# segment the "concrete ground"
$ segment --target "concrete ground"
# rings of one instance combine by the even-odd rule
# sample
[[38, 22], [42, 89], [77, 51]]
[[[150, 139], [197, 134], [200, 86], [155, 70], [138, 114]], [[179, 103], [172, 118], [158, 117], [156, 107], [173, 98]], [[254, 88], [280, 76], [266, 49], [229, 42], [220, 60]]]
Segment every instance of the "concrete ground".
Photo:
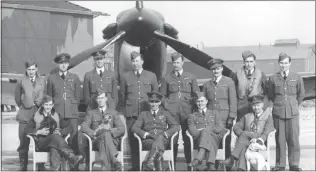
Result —
[[[14, 171], [18, 169], [18, 155], [16, 151], [19, 143], [18, 134], [18, 124], [13, 120], [15, 113], [2, 114], [1, 137], [2, 137], [1, 148], [1, 170], [5, 170]], [[302, 110], [300, 117], [301, 134], [300, 132], [301, 156], [301, 160], [300, 166], [303, 170], [314, 171], [316, 170], [315, 167], [315, 107], [310, 109]], [[186, 165], [182, 153], [179, 153], [179, 157], [176, 166], [178, 170], [186, 170]], [[273, 140], [271, 149], [270, 158], [270, 165], [274, 167], [275, 161], [275, 141]], [[28, 170], [32, 170], [32, 158], [33, 156], [30, 151], [29, 156], [29, 163]], [[129, 167], [130, 158], [126, 157], [124, 166], [126, 171]], [[83, 164], [79, 167], [83, 170]], [[93, 169], [97, 170], [99, 166], [97, 166]], [[183, 153], [183, 150], [178, 151]]]

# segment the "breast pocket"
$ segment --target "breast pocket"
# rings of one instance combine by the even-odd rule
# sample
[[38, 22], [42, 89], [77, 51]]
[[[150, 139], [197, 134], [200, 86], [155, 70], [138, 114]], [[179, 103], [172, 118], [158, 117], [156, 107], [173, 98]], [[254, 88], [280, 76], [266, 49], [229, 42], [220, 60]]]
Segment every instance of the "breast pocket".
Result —
[[99, 125], [100, 125], [102, 120], [100, 119], [102, 118], [95, 118], [92, 120], [91, 127], [94, 131]]
[[73, 80], [68, 80], [66, 83], [66, 87], [69, 89], [74, 91], [75, 90], [75, 86], [73, 85], [75, 85]]
[[96, 93], [97, 89], [97, 83], [92, 81], [91, 83], [90, 81], [90, 89], [91, 93]]
[[143, 83], [145, 90], [143, 91], [147, 92], [150, 92], [151, 90], [151, 81], [147, 79], [146, 78], [143, 82]]
[[107, 92], [112, 92], [112, 78], [110, 77], [106, 77], [105, 81], [103, 82], [106, 88]]
[[289, 93], [293, 95], [296, 95], [297, 93], [297, 89], [296, 85], [297, 87], [297, 82], [295, 81], [289, 81], [288, 84]]
[[191, 91], [191, 86], [192, 80], [190, 79], [186, 79], [188, 80], [184, 80], [182, 83], [183, 92], [185, 92], [190, 93]]
[[216, 91], [217, 97], [220, 98], [224, 99], [228, 99], [228, 87], [229, 89], [228, 85], [219, 85]]
[[274, 85], [275, 94], [283, 94], [283, 90], [281, 84], [277, 83]]
[[135, 83], [127, 83], [127, 92], [130, 93], [135, 92], [137, 87], [139, 86]]
[[169, 91], [172, 92], [177, 92], [179, 89], [179, 84], [178, 83], [170, 82], [168, 84]]

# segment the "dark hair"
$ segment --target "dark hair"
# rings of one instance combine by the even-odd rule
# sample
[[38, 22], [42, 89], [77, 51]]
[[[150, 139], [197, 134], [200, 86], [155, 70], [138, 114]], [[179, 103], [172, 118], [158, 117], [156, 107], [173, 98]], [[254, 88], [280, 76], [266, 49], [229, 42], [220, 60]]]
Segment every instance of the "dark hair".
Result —
[[255, 61], [256, 59], [256, 55], [254, 54], [250, 54], [248, 57], [244, 58], [244, 62], [247, 58], [252, 57], [253, 57]]
[[[44, 115], [44, 111], [43, 113], [44, 109], [43, 107], [40, 107], [39, 112], [40, 115]], [[51, 114], [54, 115], [56, 111], [55, 112], [54, 106], [51, 110]]]
[[[283, 59], [282, 60], [286, 59], [287, 58], [288, 58], [290, 63], [291, 61], [291, 56], [288, 56]], [[281, 58], [279, 58], [278, 61], [279, 63], [281, 60]]]

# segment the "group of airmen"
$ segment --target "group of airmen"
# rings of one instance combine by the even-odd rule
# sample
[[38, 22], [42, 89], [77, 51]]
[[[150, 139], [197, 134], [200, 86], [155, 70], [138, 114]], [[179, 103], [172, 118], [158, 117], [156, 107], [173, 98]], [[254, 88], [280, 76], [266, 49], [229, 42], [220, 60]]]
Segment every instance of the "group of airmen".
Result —
[[[101, 50], [92, 54], [95, 64], [95, 68], [85, 74], [83, 84], [84, 103], [87, 107], [85, 118], [78, 132], [78, 107], [82, 92], [78, 76], [68, 71], [70, 55], [65, 53], [57, 55], [54, 60], [60, 71], [45, 78], [39, 76], [37, 63], [30, 59], [25, 63], [26, 73], [16, 86], [15, 97], [16, 102], [20, 109], [17, 115], [17, 119], [19, 123], [19, 133], [20, 145], [18, 149], [20, 164], [20, 170], [27, 170], [29, 144], [30, 142], [26, 135], [33, 132], [39, 143], [39, 147], [50, 151], [50, 170], [59, 170], [62, 158], [68, 159], [72, 170], [78, 170], [78, 164], [86, 159], [86, 171], [88, 168], [89, 156], [87, 140], [82, 137], [82, 133], [87, 134], [93, 141], [93, 149], [100, 152], [101, 166], [102, 170], [123, 170], [123, 165], [118, 159], [118, 150], [121, 142], [120, 138], [127, 132], [131, 153], [132, 171], [145, 170], [152, 170], [163, 171], [163, 158], [164, 150], [174, 146], [174, 163], [178, 157], [178, 137], [182, 135], [184, 146], [184, 153], [188, 171], [198, 167], [206, 159], [207, 170], [216, 170], [215, 166], [216, 154], [222, 139], [226, 132], [234, 132], [237, 137], [234, 150], [230, 151], [231, 138], [226, 139], [226, 158], [222, 164], [233, 169], [246, 170], [245, 152], [252, 139], [260, 139], [264, 144], [269, 133], [276, 129], [276, 159], [274, 171], [284, 171], [286, 166], [286, 146], [287, 144], [289, 166], [291, 171], [300, 171], [299, 165], [300, 157], [299, 130], [299, 107], [304, 97], [304, 87], [302, 78], [298, 74], [290, 72], [291, 56], [280, 52], [278, 62], [281, 70], [273, 75], [268, 77], [256, 67], [256, 55], [250, 51], [243, 51], [242, 56], [244, 64], [242, 68], [228, 76], [223, 76], [223, 59], [213, 59], [208, 62], [209, 67], [214, 76], [203, 85], [203, 90], [199, 88], [196, 76], [188, 72], [183, 68], [184, 56], [176, 52], [171, 55], [173, 70], [164, 76], [159, 83], [155, 74], [143, 68], [143, 56], [135, 51], [130, 54], [133, 70], [127, 72], [120, 77], [119, 85], [120, 91], [118, 91], [116, 80], [113, 73], [105, 70], [105, 59], [106, 51]], [[48, 128], [40, 129], [41, 121], [50, 116], [57, 120], [58, 126], [52, 134]], [[134, 132], [140, 137], [144, 149], [150, 152], [143, 166], [139, 166], [139, 144]], [[186, 132], [187, 130], [194, 139], [194, 147], [198, 149], [196, 157], [192, 158], [190, 140]], [[178, 132], [174, 140], [174, 145], [170, 145], [170, 138]], [[70, 137], [67, 145], [63, 139], [69, 133]], [[124, 116], [126, 120], [122, 120], [120, 116]], [[54, 117], [56, 113], [58, 118]]]

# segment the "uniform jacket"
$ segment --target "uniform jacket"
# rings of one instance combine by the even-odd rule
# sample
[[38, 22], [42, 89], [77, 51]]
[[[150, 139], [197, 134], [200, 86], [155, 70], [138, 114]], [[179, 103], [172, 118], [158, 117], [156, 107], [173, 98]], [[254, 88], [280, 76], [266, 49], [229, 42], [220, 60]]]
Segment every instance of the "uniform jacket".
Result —
[[201, 129], [207, 129], [211, 131], [216, 134], [223, 133], [223, 131], [226, 131], [222, 122], [221, 121], [221, 117], [219, 112], [215, 110], [211, 110], [207, 109], [205, 113], [205, 116], [200, 112], [199, 111], [195, 112], [194, 113], [189, 115], [188, 120], [188, 130], [193, 137], [196, 138], [200, 136]]
[[168, 111], [163, 110], [161, 107], [155, 117], [152, 115], [150, 111], [143, 111], [133, 125], [131, 129], [132, 132], [135, 133], [141, 137], [143, 137], [146, 132], [147, 132], [153, 135], [159, 135], [165, 132], [167, 134], [168, 138], [171, 138], [173, 134], [180, 130], [180, 127], [178, 122], [172, 117]]
[[115, 138], [121, 137], [125, 132], [125, 127], [119, 116], [120, 115], [117, 111], [110, 109], [106, 108], [105, 112], [103, 117], [98, 107], [97, 109], [90, 110], [88, 111], [82, 124], [81, 125], [81, 131], [87, 134], [92, 138], [95, 131], [102, 122], [103, 119], [106, 118], [111, 119], [109, 123], [112, 129], [111, 132], [112, 136]]
[[249, 113], [242, 117], [239, 122], [237, 122], [233, 128], [234, 131], [237, 136], [239, 136], [243, 133], [241, 132], [253, 132], [253, 135], [250, 136], [253, 138], [257, 138], [261, 137], [265, 142], [269, 134], [270, 133], [274, 130], [273, 121], [271, 114], [272, 113], [268, 110], [266, 110], [259, 116], [258, 121], [257, 123], [254, 122], [255, 116], [253, 113]]
[[285, 119], [291, 118], [297, 115], [299, 115], [299, 106], [303, 100], [305, 95], [304, 84], [302, 79], [300, 75], [293, 73], [289, 72], [288, 76], [287, 77], [285, 81], [280, 72], [279, 72], [274, 75], [270, 77], [269, 92], [269, 97], [273, 102], [273, 110], [272, 112], [273, 116], [278, 118]]
[[100, 77], [96, 70], [97, 69], [95, 69], [91, 71], [86, 73], [84, 78], [83, 89], [84, 101], [87, 106], [91, 109], [94, 109], [98, 107], [98, 105], [95, 99], [96, 99], [97, 90], [98, 88], [102, 88], [106, 93], [110, 93], [107, 95], [110, 95], [111, 99], [109, 100], [114, 101], [114, 108], [115, 108], [118, 101], [118, 92], [116, 78], [115, 80], [114, 74], [110, 73], [105, 70], [102, 77]]
[[20, 108], [17, 114], [17, 121], [22, 122], [29, 122], [34, 114], [35, 112], [33, 108], [35, 104], [38, 108], [41, 105], [45, 90], [45, 79], [41, 77], [37, 74], [35, 78], [35, 83], [34, 87], [28, 76], [25, 76], [20, 80], [18, 82], [15, 89], [15, 100], [18, 107]]
[[47, 94], [51, 96], [53, 99], [54, 103], [54, 107], [56, 111], [60, 116], [62, 119], [65, 118], [78, 118], [78, 106], [80, 102], [81, 94], [81, 90], [80, 81], [77, 75], [72, 73], [68, 71], [65, 77], [65, 80], [62, 79], [58, 72], [49, 76], [47, 80]]
[[205, 94], [208, 100], [208, 109], [217, 110], [219, 110], [221, 114], [222, 120], [222, 121], [226, 121], [228, 117], [232, 118], [236, 118], [237, 108], [237, 101], [236, 94], [235, 85], [231, 78], [225, 77], [227, 76], [222, 76], [216, 86], [213, 82], [215, 78], [211, 78], [211, 80], [203, 84], [203, 91]]
[[200, 91], [200, 90], [197, 83], [196, 76], [192, 74], [187, 72], [183, 72], [179, 79], [178, 76], [176, 76], [174, 72], [170, 72], [170, 73], [163, 77], [161, 81], [161, 86], [159, 92], [164, 95], [165, 98], [164, 103], [165, 108], [169, 110], [170, 112], [171, 113], [175, 113], [180, 111], [180, 107], [181, 105], [184, 112], [184, 113], [188, 115], [188, 114], [192, 113], [192, 97], [194, 97], [196, 93]]
[[143, 70], [139, 78], [135, 75], [134, 71], [130, 71], [126, 73], [123, 75], [120, 83], [120, 87], [121, 97], [122, 104], [125, 104], [125, 116], [127, 117], [134, 116], [138, 116], [140, 112], [147, 110], [149, 110], [149, 107], [147, 103], [148, 98], [147, 93], [147, 92], [158, 91], [158, 86], [157, 79], [155, 74], [149, 71], [145, 70]]

